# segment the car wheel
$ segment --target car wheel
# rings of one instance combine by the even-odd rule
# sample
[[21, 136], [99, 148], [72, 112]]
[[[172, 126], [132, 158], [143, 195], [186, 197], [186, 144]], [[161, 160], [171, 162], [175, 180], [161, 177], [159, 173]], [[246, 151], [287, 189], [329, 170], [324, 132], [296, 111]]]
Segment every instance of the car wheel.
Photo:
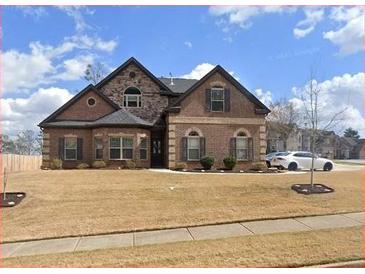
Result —
[[328, 162], [326, 163], [325, 164], [323, 170], [326, 171], [330, 171], [334, 168], [333, 167], [332, 163]]
[[269, 161], [266, 161], [266, 164], [269, 169], [271, 166], [271, 165]]
[[288, 170], [291, 171], [296, 171], [298, 166], [297, 165], [295, 162], [293, 162], [288, 165]]

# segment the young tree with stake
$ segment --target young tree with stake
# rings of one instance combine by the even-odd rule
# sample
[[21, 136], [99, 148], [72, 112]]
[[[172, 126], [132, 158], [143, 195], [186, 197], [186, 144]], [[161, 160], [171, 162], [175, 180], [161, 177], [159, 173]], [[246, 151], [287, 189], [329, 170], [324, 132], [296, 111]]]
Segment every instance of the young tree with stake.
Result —
[[308, 84], [305, 87], [301, 92], [301, 99], [303, 103], [304, 114], [304, 118], [307, 122], [309, 126], [310, 136], [310, 146], [312, 155], [311, 164], [311, 174], [310, 179], [311, 189], [313, 188], [314, 182], [313, 183], [314, 175], [314, 163], [315, 159], [316, 145], [320, 132], [325, 131], [332, 129], [338, 125], [343, 119], [343, 115], [346, 109], [345, 108], [329, 116], [322, 115], [324, 110], [326, 106], [321, 97], [323, 94], [323, 90], [320, 85], [315, 78], [314, 70], [311, 70]]

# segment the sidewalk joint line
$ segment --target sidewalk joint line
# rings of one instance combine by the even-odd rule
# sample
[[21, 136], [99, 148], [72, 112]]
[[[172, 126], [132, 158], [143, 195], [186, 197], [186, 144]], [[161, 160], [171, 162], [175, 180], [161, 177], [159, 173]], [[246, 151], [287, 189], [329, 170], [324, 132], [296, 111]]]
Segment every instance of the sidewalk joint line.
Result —
[[[25, 243], [24, 241], [23, 243], [22, 243], [10, 253], [9, 253], [7, 257], [10, 257], [16, 253]], [[5, 258], [5, 256], [1, 256], [4, 258]]]
[[82, 237], [79, 237], [77, 241], [73, 250], [73, 251], [77, 251], [76, 250], [78, 247]]
[[349, 213], [345, 213], [341, 214], [343, 217], [348, 218], [348, 219], [356, 222], [360, 224], [363, 224], [363, 222], [357, 220], [347, 216], [344, 214], [348, 214]]
[[313, 228], [306, 224], [295, 218], [291, 218], [294, 220], [298, 222], [312, 230], [316, 230], [317, 229]]
[[190, 227], [186, 227], [186, 228], [192, 239], [192, 240], [196, 240], [195, 239], [192, 234], [189, 228]]
[[244, 225], [242, 224], [244, 223], [237, 223], [239, 224], [244, 228], [250, 232], [251, 233], [253, 234], [251, 235], [256, 235], [253, 231]]

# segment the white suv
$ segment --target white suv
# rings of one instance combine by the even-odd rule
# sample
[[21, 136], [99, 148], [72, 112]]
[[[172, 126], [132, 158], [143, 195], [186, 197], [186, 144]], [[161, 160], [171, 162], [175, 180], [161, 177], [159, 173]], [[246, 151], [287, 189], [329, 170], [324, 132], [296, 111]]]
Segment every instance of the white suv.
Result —
[[[280, 169], [287, 169], [291, 171], [294, 171], [298, 169], [311, 169], [312, 159], [312, 153], [303, 151], [293, 151], [291, 152], [283, 153], [279, 156], [274, 156], [270, 163], [271, 167], [276, 167]], [[333, 162], [330, 160], [325, 158], [321, 158], [315, 155], [314, 162], [314, 169], [328, 171], [332, 170], [334, 166]]]

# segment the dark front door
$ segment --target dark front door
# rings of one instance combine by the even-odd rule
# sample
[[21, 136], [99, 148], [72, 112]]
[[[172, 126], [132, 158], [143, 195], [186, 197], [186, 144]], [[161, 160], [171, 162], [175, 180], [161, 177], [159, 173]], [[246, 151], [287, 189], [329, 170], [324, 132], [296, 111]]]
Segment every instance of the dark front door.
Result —
[[151, 167], [163, 167], [164, 165], [164, 136], [162, 131], [157, 131], [159, 132], [152, 132], [151, 135]]

